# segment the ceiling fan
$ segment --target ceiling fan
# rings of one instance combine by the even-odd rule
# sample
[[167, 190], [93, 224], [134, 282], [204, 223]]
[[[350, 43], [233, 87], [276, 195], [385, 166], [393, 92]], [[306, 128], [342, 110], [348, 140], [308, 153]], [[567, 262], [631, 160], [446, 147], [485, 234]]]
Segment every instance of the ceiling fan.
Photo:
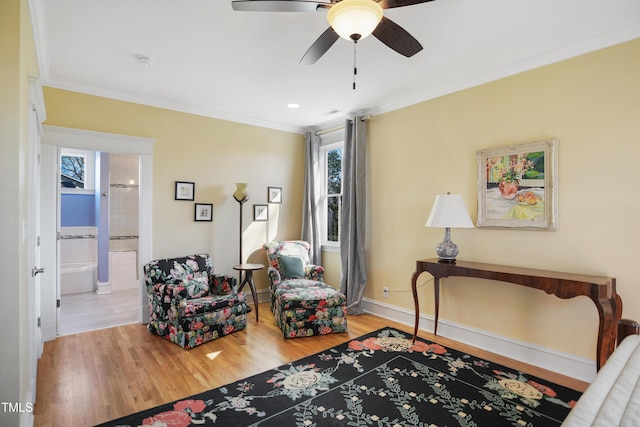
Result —
[[328, 51], [331, 46], [341, 37], [355, 43], [371, 34], [390, 48], [407, 57], [411, 57], [423, 49], [420, 43], [403, 28], [383, 15], [383, 9], [393, 8], [425, 3], [434, 0], [328, 0], [322, 1], [300, 0], [232, 0], [232, 8], [237, 11], [282, 12], [304, 12], [327, 11], [327, 16], [330, 26], [311, 46], [303, 56], [300, 63], [308, 65], [313, 64]]

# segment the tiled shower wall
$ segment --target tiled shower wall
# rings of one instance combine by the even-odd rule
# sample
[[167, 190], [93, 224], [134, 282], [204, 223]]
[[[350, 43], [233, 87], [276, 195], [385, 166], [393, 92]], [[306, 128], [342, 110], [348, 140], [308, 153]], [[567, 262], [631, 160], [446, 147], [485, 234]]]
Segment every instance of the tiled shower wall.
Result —
[[109, 251], [121, 251], [138, 250], [138, 237], [139, 233], [138, 226], [139, 198], [139, 157], [135, 155], [110, 154], [110, 238]]
[[138, 225], [139, 217], [139, 157], [135, 155], [110, 154], [110, 209], [109, 272], [109, 280], [112, 290], [136, 288], [138, 276], [137, 265], [138, 241], [139, 229]]

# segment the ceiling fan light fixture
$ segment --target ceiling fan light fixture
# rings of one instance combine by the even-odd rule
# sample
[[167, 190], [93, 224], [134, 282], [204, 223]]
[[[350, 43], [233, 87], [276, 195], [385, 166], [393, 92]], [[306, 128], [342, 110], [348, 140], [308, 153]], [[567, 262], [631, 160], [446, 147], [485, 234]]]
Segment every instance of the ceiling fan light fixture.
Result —
[[330, 25], [336, 32], [341, 37], [348, 40], [357, 40], [362, 39], [370, 35], [381, 21], [383, 14], [383, 9], [378, 3], [372, 0], [342, 0], [329, 9], [327, 16]]

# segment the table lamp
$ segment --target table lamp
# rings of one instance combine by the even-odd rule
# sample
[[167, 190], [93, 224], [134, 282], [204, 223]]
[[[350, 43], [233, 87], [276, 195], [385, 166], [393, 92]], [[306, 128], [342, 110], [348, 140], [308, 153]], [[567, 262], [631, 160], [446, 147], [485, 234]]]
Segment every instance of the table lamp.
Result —
[[445, 195], [437, 195], [429, 216], [425, 226], [434, 227], [445, 228], [445, 233], [444, 240], [435, 247], [439, 262], [448, 263], [455, 263], [455, 259], [458, 254], [458, 248], [456, 244], [452, 242], [451, 237], [450, 228], [473, 228], [474, 226], [465, 207], [464, 203], [460, 195], [452, 195], [448, 193]]

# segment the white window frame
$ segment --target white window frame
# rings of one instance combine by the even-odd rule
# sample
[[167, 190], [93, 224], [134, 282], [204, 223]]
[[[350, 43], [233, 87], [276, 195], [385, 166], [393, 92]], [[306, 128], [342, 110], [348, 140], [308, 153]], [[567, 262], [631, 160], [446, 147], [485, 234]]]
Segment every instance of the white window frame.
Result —
[[[321, 193], [320, 198], [320, 211], [322, 231], [321, 240], [322, 249], [329, 251], [339, 251], [340, 246], [340, 242], [329, 241], [327, 238], [328, 230], [327, 214], [328, 210], [328, 197], [329, 197], [327, 185], [328, 167], [328, 152], [340, 147], [343, 151], [342, 159], [344, 159], [344, 141], [337, 142], [323, 145], [320, 146], [320, 159], [321, 163], [320, 174], [320, 189]], [[331, 194], [331, 196], [343, 196], [342, 190], [339, 194]], [[340, 218], [338, 220], [340, 224]]]

